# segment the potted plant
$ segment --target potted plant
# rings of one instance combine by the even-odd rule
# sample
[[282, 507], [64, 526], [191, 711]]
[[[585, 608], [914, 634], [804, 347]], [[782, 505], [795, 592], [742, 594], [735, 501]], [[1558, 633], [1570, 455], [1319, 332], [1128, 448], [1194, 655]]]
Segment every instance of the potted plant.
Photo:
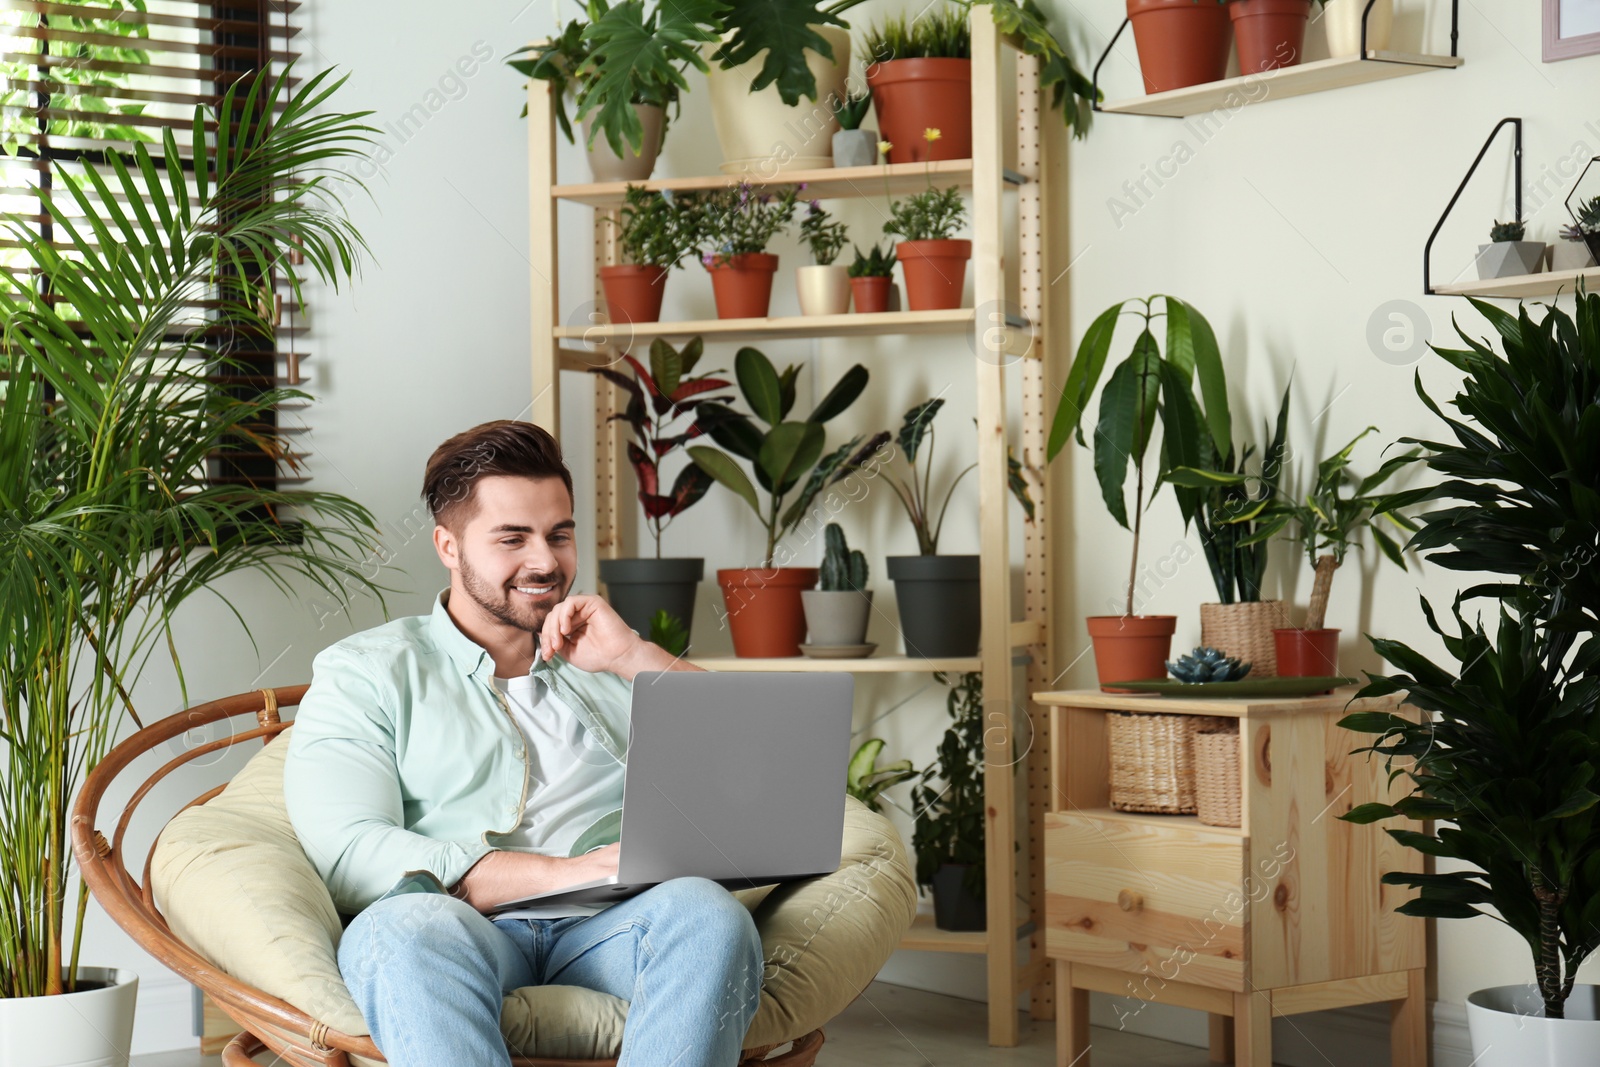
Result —
[[1290, 389], [1286, 386], [1275, 423], [1263, 451], [1259, 471], [1248, 470], [1255, 446], [1231, 447], [1224, 456], [1208, 438], [1202, 451], [1209, 451], [1211, 466], [1203, 471], [1181, 466], [1168, 473], [1186, 525], [1195, 524], [1219, 597], [1219, 603], [1201, 603], [1201, 645], [1252, 665], [1251, 677], [1274, 677], [1277, 673], [1275, 629], [1288, 622], [1282, 600], [1261, 600], [1270, 540], [1253, 536], [1263, 527], [1262, 514], [1276, 497], [1283, 470]]
[[[383, 592], [366, 573], [379, 552], [376, 522], [357, 502], [330, 492], [208, 481], [216, 453], [247, 448], [270, 461], [295, 462], [281, 435], [269, 429], [277, 405], [307, 394], [277, 387], [250, 393], [215, 379], [245, 365], [227, 346], [242, 334], [272, 342], [275, 327], [262, 305], [260, 280], [273, 272], [295, 292], [311, 277], [333, 282], [350, 277], [364, 241], [341, 213], [343, 168], [365, 158], [372, 130], [359, 114], [336, 112], [328, 99], [340, 84], [323, 71], [291, 89], [289, 76], [234, 81], [216, 109], [194, 108], [195, 126], [234, 115], [232, 151], [204, 158], [197, 174], [135, 142], [126, 163], [82, 163], [89, 173], [67, 204], [40, 193], [51, 229], [13, 216], [4, 226], [16, 258], [39, 275], [8, 293], [0, 359], [7, 380], [0, 415], [0, 490], [7, 512], [0, 540], [0, 729], [8, 755], [0, 770], [0, 901], [0, 1032], [8, 1063], [117, 1062], [131, 1041], [137, 978], [128, 970], [79, 965], [89, 892], [73, 871], [67, 820], [76, 790], [113, 744], [125, 715], [143, 727], [134, 694], [149, 656], [164, 647], [184, 685], [172, 624], [191, 595], [204, 592], [226, 597], [230, 576], [251, 571], [285, 591], [316, 588], [347, 604], [350, 593]], [[72, 882], [76, 882], [77, 914], [66, 913]], [[285, 254], [292, 245], [302, 252], [307, 269]]]
[[1520, 220], [1510, 223], [1495, 222], [1490, 232], [1490, 244], [1478, 246], [1476, 261], [1479, 277], [1484, 280], [1539, 273], [1542, 269], [1545, 246], [1542, 242], [1524, 241], [1525, 224]]
[[847, 767], [847, 795], [854, 797], [875, 812], [882, 812], [880, 801], [886, 789], [919, 776], [910, 760], [901, 760], [879, 767], [876, 762], [886, 742], [878, 738], [869, 738], [861, 744], [853, 754]]
[[[971, 255], [971, 241], [951, 237], [967, 220], [960, 188], [935, 189], [930, 182], [927, 190], [894, 202], [891, 206], [891, 216], [883, 227], [885, 235], [899, 235], [903, 239], [896, 244], [896, 254], [905, 274], [907, 298], [911, 311], [960, 308], [965, 283], [966, 263]], [[924, 141], [935, 142], [940, 139], [940, 130], [930, 128], [924, 132]]]
[[678, 266], [694, 249], [694, 235], [685, 224], [684, 217], [663, 194], [629, 184], [618, 220], [619, 242], [626, 263], [599, 267], [599, 272], [606, 299], [607, 313], [612, 323], [646, 323], [659, 321], [668, 272]]
[[1313, 0], [1225, 0], [1232, 23], [1241, 74], [1251, 74], [1298, 65], [1304, 55], [1304, 41]]
[[[752, 414], [739, 413], [722, 403], [707, 403], [698, 408], [697, 421], [722, 450], [701, 445], [687, 447], [692, 461], [750, 506], [766, 533], [765, 552], [760, 567], [719, 569], [717, 575], [724, 597], [736, 655], [743, 657], [798, 657], [806, 623], [799, 591], [814, 586], [818, 568], [777, 566], [779, 541], [808, 521], [814, 499], [826, 488], [855, 471], [882, 443], [883, 435], [863, 444], [858, 437], [824, 456], [825, 423], [847, 409], [861, 393], [870, 377], [862, 365], [853, 365], [803, 420], [790, 419], [799, 367], [791, 364], [780, 375], [762, 352], [746, 346], [736, 354], [735, 371], [739, 389]], [[734, 457], [750, 462], [755, 477], [754, 485]]]
[[811, 252], [816, 264], [797, 268], [796, 286], [802, 315], [844, 314], [849, 310], [851, 294], [850, 278], [847, 265], [834, 263], [848, 240], [844, 225], [834, 218], [813, 198], [800, 225], [801, 238]]
[[804, 590], [801, 595], [809, 639], [809, 649], [823, 649], [825, 654], [859, 656], [869, 655], [875, 646], [866, 644], [865, 638], [872, 601], [872, 591], [866, 588], [868, 569], [864, 555], [858, 550], [850, 550], [840, 525], [830, 522], [825, 529], [825, 549], [820, 574], [820, 590]]
[[1551, 271], [1565, 271], [1582, 270], [1596, 266], [1596, 261], [1586, 241], [1586, 232], [1581, 224], [1570, 224], [1560, 228], [1558, 241], [1551, 245], [1551, 256], [1550, 267]]
[[986, 930], [986, 883], [984, 774], [986, 763], [982, 673], [970, 672], [958, 675], [935, 673], [934, 678], [950, 687], [946, 707], [953, 721], [942, 737], [936, 759], [921, 772], [919, 785], [913, 790], [916, 810], [913, 847], [916, 854], [918, 886], [933, 891], [936, 927], [950, 931]]
[[834, 167], [863, 167], [875, 164], [878, 158], [877, 144], [879, 139], [877, 131], [860, 128], [871, 106], [872, 98], [870, 86], [860, 93], [851, 92], [838, 102], [835, 112], [840, 128], [832, 136], [832, 159]]
[[1394, 12], [1394, 0], [1375, 0], [1367, 13], [1368, 0], [1322, 0], [1324, 6], [1320, 20], [1325, 30], [1331, 57], [1347, 57], [1359, 55], [1361, 49], [1363, 16], [1366, 21], [1366, 46], [1369, 51], [1388, 49], [1391, 37]]
[[[1535, 323], [1524, 304], [1515, 316], [1473, 300], [1502, 338], [1504, 357], [1462, 331], [1465, 350], [1435, 349], [1463, 378], [1453, 403], [1459, 419], [1423, 395], [1428, 407], [1449, 429], [1443, 441], [1404, 439], [1427, 449], [1423, 462], [1446, 481], [1398, 495], [1398, 505], [1437, 500], [1444, 505], [1421, 515], [1410, 545], [1444, 568], [1494, 576], [1457, 595], [1454, 632], [1446, 632], [1424, 600], [1424, 617], [1454, 663], [1436, 664], [1400, 642], [1373, 638], [1373, 645], [1398, 673], [1371, 676], [1362, 696], [1398, 692], [1423, 713], [1419, 722], [1393, 715], [1351, 715], [1342, 722], [1349, 730], [1380, 735], [1368, 751], [1384, 756], [1410, 793], [1392, 804], [1363, 804], [1344, 817], [1360, 824], [1401, 817], [1424, 825], [1387, 831], [1402, 844], [1450, 862], [1448, 872], [1422, 874], [1385, 873], [1383, 882], [1419, 891], [1399, 911], [1437, 920], [1489, 915], [1510, 926], [1528, 946], [1534, 983], [1477, 990], [1466, 999], [1475, 1063], [1489, 1067], [1532, 1064], [1571, 1067], [1591, 1062], [1600, 1037], [1600, 987], [1575, 983], [1578, 967], [1600, 947], [1600, 809], [1593, 782], [1600, 756], [1600, 708], [1596, 702], [1600, 617], [1600, 526], [1591, 502], [1600, 494], [1600, 469], [1576, 443], [1592, 433], [1593, 411], [1600, 406], [1600, 296], [1579, 294], [1573, 317], [1552, 306]], [[1464, 618], [1459, 604], [1468, 597], [1495, 600], [1495, 626]]]
[[875, 244], [869, 254], [863, 254], [857, 246], [853, 262], [847, 269], [855, 313], [882, 313], [890, 310], [893, 293], [893, 277], [894, 259]]
[[770, 241], [792, 221], [797, 201], [797, 189], [791, 186], [757, 193], [747, 182], [721, 189], [678, 194], [677, 205], [712, 280], [718, 318], [764, 318], [768, 314], [773, 279], [780, 257], [765, 251]]
[[[1565, 267], [1552, 266], [1552, 270], [1569, 269], [1582, 269], [1600, 260], [1600, 195], [1581, 201], [1575, 212], [1570, 208], [1570, 194], [1568, 200], [1568, 210], [1574, 221], [1572, 225], [1562, 229], [1561, 236], [1566, 242], [1581, 241], [1586, 245], [1589, 253], [1587, 262]], [[1569, 254], [1562, 258], [1568, 263], [1574, 263], [1578, 258]]]
[[[705, 65], [692, 42], [714, 39], [705, 28], [676, 16], [675, 8], [647, 11], [643, 0], [626, 0], [613, 6], [606, 0], [588, 0], [583, 5], [587, 17], [566, 23], [555, 37], [515, 51], [507, 61], [518, 73], [550, 83], [558, 125], [570, 143], [575, 138], [567, 107], [574, 103], [582, 126], [589, 167], [596, 182], [646, 181], [653, 171], [668, 125], [667, 106], [677, 106], [679, 92], [689, 88], [683, 72], [691, 65], [704, 71]], [[653, 63], [635, 63], [631, 56], [623, 55], [593, 28], [601, 23], [633, 23], [635, 31], [659, 40], [660, 52]]]
[[[918, 555], [887, 557], [887, 574], [893, 580], [906, 655], [920, 657], [955, 657], [976, 655], [979, 645], [981, 614], [979, 555], [938, 555], [938, 546], [945, 516], [958, 483], [977, 465], [971, 464], [959, 471], [944, 489], [942, 502], [931, 489], [934, 445], [933, 421], [945, 402], [941, 397], [920, 402], [906, 412], [894, 442], [908, 469], [903, 476], [886, 467], [879, 472], [894, 492], [911, 523], [918, 542]], [[1009, 487], [1031, 521], [1034, 506], [1014, 457], [1008, 457], [1013, 475]]]
[[[1103, 373], [1117, 325], [1125, 313], [1143, 321], [1130, 354], [1111, 373], [1102, 392], [1093, 443], [1094, 469], [1107, 509], [1120, 526], [1130, 529], [1124, 489], [1130, 466], [1134, 472], [1133, 545], [1124, 610], [1120, 615], [1091, 617], [1086, 621], [1094, 646], [1098, 679], [1103, 690], [1117, 692], [1115, 682], [1164, 678], [1176, 624], [1176, 616], [1136, 614], [1135, 593], [1142, 519], [1146, 507], [1145, 458], [1156, 427], [1161, 426], [1163, 464], [1153, 491], [1158, 491], [1174, 467], [1197, 466], [1205, 438], [1219, 451], [1231, 447], [1231, 419], [1221, 358], [1212, 327], [1196, 309], [1175, 297], [1161, 295], [1118, 302], [1099, 314], [1086, 331], [1062, 390], [1047, 443], [1047, 459], [1053, 460], [1072, 437], [1087, 448], [1081, 429], [1089, 402]], [[1151, 329], [1152, 319], [1165, 314], [1167, 350], [1164, 354]], [[1164, 313], [1155, 310], [1157, 299], [1163, 302]]]
[[[902, 15], [890, 16], [867, 32], [863, 47], [872, 60], [866, 76], [875, 104], [881, 137], [892, 144], [887, 161], [897, 163], [970, 158], [972, 153], [971, 48], [968, 11], [961, 5], [949, 4], [920, 11], [912, 19]], [[936, 140], [923, 139], [922, 132], [931, 128], [941, 129], [947, 135]]]
[[667, 489], [660, 470], [665, 458], [704, 432], [695, 414], [703, 404], [727, 401], [729, 395], [715, 393], [732, 385], [717, 371], [691, 376], [703, 354], [703, 339], [695, 336], [680, 351], [659, 337], [650, 346], [648, 369], [630, 354], [622, 356], [632, 375], [604, 367], [590, 370], [623, 389], [629, 397], [625, 410], [610, 417], [627, 423], [633, 437], [625, 448], [636, 477], [637, 494], [654, 547], [653, 558], [600, 559], [598, 572], [610, 603], [629, 627], [646, 636], [658, 611], [665, 611], [681, 625], [685, 642], [691, 632], [697, 586], [703, 576], [704, 560], [700, 557], [661, 557], [661, 535], [674, 519], [701, 499], [712, 483], [708, 473], [692, 462], [685, 465]]
[[1126, 0], [1126, 11], [1132, 27], [1145, 93], [1153, 94], [1221, 79], [1226, 72], [1233, 30], [1226, 10], [1217, 0]]

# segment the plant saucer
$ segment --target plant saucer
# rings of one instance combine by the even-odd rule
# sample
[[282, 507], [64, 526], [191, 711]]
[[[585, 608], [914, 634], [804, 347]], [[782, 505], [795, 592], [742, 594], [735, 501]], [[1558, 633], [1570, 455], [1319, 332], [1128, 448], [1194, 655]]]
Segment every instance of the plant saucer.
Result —
[[846, 645], [820, 645], [802, 644], [798, 647], [806, 657], [821, 659], [835, 659], [864, 658], [870, 656], [877, 646], [875, 642]]

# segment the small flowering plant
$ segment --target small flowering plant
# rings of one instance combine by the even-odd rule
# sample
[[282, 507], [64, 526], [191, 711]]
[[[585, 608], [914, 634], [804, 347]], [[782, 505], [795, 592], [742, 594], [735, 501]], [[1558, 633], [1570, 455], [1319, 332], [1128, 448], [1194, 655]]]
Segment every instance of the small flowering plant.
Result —
[[764, 252], [772, 239], [792, 222], [797, 207], [798, 189], [793, 186], [757, 193], [748, 182], [725, 188], [693, 193], [679, 193], [675, 199], [705, 266], [714, 267], [737, 255]]
[[814, 199], [809, 202], [808, 210], [801, 222], [800, 231], [802, 239], [808, 246], [817, 264], [823, 266], [832, 265], [848, 240], [845, 226], [819, 205], [819, 201]]
[[[928, 187], [925, 191], [891, 203], [889, 220], [884, 224], [883, 232], [888, 235], [897, 235], [908, 241], [947, 240], [966, 223], [966, 212], [959, 188], [936, 189], [932, 184], [930, 167], [928, 177]], [[942, 136], [938, 128], [927, 128], [922, 138], [930, 144]], [[885, 142], [880, 145], [880, 151], [887, 153]]]

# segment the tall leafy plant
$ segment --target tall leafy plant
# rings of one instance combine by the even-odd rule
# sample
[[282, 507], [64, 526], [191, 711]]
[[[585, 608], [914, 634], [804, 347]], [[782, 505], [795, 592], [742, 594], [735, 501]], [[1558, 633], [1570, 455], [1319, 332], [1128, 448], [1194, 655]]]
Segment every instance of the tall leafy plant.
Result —
[[[1461, 592], [1454, 607], [1455, 632], [1445, 631], [1424, 599], [1425, 618], [1459, 667], [1440, 667], [1401, 642], [1374, 638], [1373, 645], [1400, 673], [1370, 676], [1362, 697], [1399, 692], [1425, 713], [1421, 722], [1379, 712], [1346, 717], [1345, 727], [1380, 737], [1367, 751], [1382, 755], [1411, 791], [1396, 803], [1362, 805], [1345, 816], [1354, 823], [1403, 818], [1433, 821], [1419, 830], [1388, 829], [1397, 840], [1427, 854], [1459, 862], [1460, 869], [1434, 874], [1386, 873], [1383, 881], [1419, 890], [1399, 911], [1432, 918], [1495, 917], [1516, 931], [1528, 946], [1546, 1017], [1561, 1018], [1579, 966], [1600, 947], [1600, 602], [1600, 304], [1600, 296], [1579, 292], [1573, 317], [1551, 306], [1536, 323], [1524, 305], [1515, 316], [1478, 300], [1472, 303], [1500, 335], [1504, 356], [1458, 329], [1466, 348], [1435, 350], [1464, 377], [1452, 404], [1461, 417], [1447, 416], [1416, 381], [1418, 395], [1448, 429], [1447, 440], [1403, 439], [1426, 449], [1420, 461], [1445, 479], [1435, 485], [1394, 495], [1390, 507], [1436, 502], [1408, 543], [1442, 568], [1495, 575]], [[1497, 602], [1495, 630], [1463, 618], [1460, 602], [1476, 598]]]
[[[1105, 310], [1091, 324], [1078, 349], [1055, 412], [1047, 447], [1047, 459], [1053, 459], [1072, 437], [1087, 448], [1081, 427], [1091, 398], [1103, 374], [1116, 328], [1123, 314], [1135, 319], [1140, 331], [1128, 356], [1113, 369], [1101, 394], [1092, 450], [1095, 473], [1111, 517], [1133, 533], [1134, 542], [1126, 594], [1126, 615], [1133, 615], [1139, 544], [1146, 501], [1145, 460], [1157, 425], [1162, 429], [1159, 476], [1152, 490], [1157, 492], [1175, 467], [1200, 467], [1208, 456], [1231, 449], [1231, 421], [1224, 371], [1214, 332], [1205, 318], [1190, 305], [1174, 297], [1161, 295], [1118, 302]], [[1198, 504], [1200, 489], [1179, 492], [1179, 504], [1189, 520]], [[1131, 467], [1135, 488], [1131, 528], [1124, 490]], [[1165, 317], [1165, 352], [1158, 343], [1151, 323]]]
[[361, 156], [373, 130], [356, 115], [327, 110], [339, 82], [321, 73], [294, 89], [287, 75], [234, 82], [214, 116], [195, 109], [195, 144], [206, 145], [208, 120], [215, 120], [214, 150], [186, 170], [170, 130], [158, 157], [141, 145], [60, 181], [70, 202], [44, 196], [60, 249], [15, 216], [5, 226], [37, 274], [15, 273], [13, 291], [0, 300], [0, 367], [4, 381], [0, 417], [0, 736], [6, 751], [0, 787], [0, 996], [33, 996], [74, 990], [88, 894], [80, 881], [69, 956], [63, 957], [70, 855], [66, 826], [70, 798], [113, 741], [124, 712], [142, 727], [131, 693], [152, 652], [165, 646], [183, 681], [173, 630], [174, 614], [195, 593], [212, 591], [244, 622], [217, 584], [240, 571], [256, 571], [285, 592], [304, 596], [307, 584], [341, 602], [353, 591], [380, 591], [364, 572], [377, 529], [366, 509], [336, 493], [206, 483], [207, 457], [245, 442], [290, 460], [272, 422], [274, 405], [305, 394], [280, 388], [242, 399], [214, 379], [234, 365], [223, 346], [242, 336], [271, 340], [270, 279], [277, 276], [298, 295], [302, 272], [336, 284], [354, 269], [363, 241], [337, 209], [335, 164]]
[[952, 721], [940, 741], [937, 758], [921, 771], [918, 785], [913, 789], [916, 819], [913, 837], [918, 885], [932, 888], [935, 874], [945, 863], [966, 865], [961, 884], [976, 899], [984, 899], [986, 882], [984, 773], [986, 764], [982, 674], [974, 671], [952, 676], [941, 672], [934, 677], [949, 688], [946, 707]]

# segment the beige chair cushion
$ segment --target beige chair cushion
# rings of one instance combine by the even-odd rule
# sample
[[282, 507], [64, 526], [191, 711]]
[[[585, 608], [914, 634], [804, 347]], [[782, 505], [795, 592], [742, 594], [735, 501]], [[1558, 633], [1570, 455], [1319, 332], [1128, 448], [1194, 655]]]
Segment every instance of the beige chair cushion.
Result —
[[[159, 835], [150, 878], [157, 904], [176, 936], [233, 977], [292, 1005], [334, 1029], [356, 1036], [370, 1033], [341, 978], [335, 953], [342, 928], [328, 891], [296, 840], [283, 800], [282, 776], [287, 730], [255, 755], [216, 799], [178, 814]], [[786, 1042], [822, 1025], [849, 1004], [881, 968], [911, 922], [916, 906], [914, 881], [901, 840], [889, 821], [852, 799], [846, 802], [842, 866], [829, 876], [735, 894], [753, 911], [766, 956], [761, 1005], [745, 1039], [745, 1048]], [[523, 1055], [582, 1058], [615, 1057], [620, 1047], [626, 1002], [580, 986], [551, 986], [521, 988], [503, 999], [502, 1029], [510, 1048]]]

